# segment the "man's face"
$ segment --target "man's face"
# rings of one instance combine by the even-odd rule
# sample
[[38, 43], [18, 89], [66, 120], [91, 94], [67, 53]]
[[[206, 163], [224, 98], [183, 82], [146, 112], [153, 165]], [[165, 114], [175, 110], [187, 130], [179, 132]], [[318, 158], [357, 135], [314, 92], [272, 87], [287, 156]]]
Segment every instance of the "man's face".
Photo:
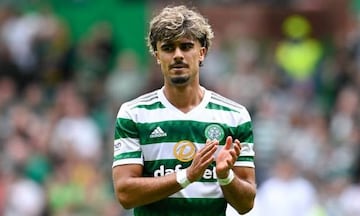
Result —
[[171, 85], [183, 86], [192, 82], [194, 78], [198, 76], [199, 70], [199, 66], [200, 62], [204, 60], [205, 52], [205, 48], [201, 46], [199, 41], [186, 38], [182, 38], [172, 41], [161, 41], [157, 42], [157, 46], [156, 57], [161, 66], [162, 72], [165, 78], [165, 82]]

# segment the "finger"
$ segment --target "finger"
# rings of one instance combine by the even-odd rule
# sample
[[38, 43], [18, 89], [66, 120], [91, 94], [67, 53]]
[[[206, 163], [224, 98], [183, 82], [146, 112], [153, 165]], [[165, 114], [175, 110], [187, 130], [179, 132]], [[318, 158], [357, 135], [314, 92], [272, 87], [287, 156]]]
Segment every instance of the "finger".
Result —
[[228, 150], [231, 149], [232, 145], [232, 138], [233, 137], [229, 136], [226, 138], [226, 142], [224, 146], [224, 149]]
[[241, 144], [239, 140], [237, 138], [235, 141], [234, 148], [236, 152], [237, 155], [239, 155], [241, 151]]
[[236, 151], [232, 151], [230, 152], [232, 159], [233, 163], [235, 163], [239, 155], [240, 154], [236, 153]]
[[211, 158], [216, 151], [218, 147], [219, 142], [216, 140], [212, 140], [210, 141], [201, 149], [200, 150], [198, 153], [201, 158], [205, 158], [205, 160], [208, 160], [206, 159]]
[[210, 158], [214, 159], [214, 153], [217, 151], [218, 145], [217, 143], [213, 143], [215, 144], [210, 147], [212, 148], [208, 148], [206, 152], [205, 150], [202, 154], [202, 157], [206, 158]]
[[204, 146], [200, 149], [199, 153], [208, 151], [210, 149], [215, 145], [215, 141], [213, 140], [207, 139], [207, 140]]
[[215, 159], [214, 155], [213, 157], [213, 152], [212, 154], [206, 155], [202, 164], [205, 170]]

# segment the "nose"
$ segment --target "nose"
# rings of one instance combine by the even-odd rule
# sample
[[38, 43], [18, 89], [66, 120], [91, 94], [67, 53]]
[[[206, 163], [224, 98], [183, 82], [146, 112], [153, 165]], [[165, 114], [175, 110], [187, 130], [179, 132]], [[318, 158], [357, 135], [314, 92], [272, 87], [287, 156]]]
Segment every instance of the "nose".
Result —
[[177, 47], [174, 52], [174, 60], [177, 61], [183, 60], [184, 58], [182, 50], [178, 47]]

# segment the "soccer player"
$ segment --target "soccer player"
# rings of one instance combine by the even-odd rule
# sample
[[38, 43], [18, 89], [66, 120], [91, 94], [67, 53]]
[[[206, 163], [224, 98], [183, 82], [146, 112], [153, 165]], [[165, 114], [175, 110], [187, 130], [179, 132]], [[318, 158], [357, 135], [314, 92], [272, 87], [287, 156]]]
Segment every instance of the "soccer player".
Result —
[[201, 86], [199, 80], [200, 67], [210, 47], [213, 36], [213, 32], [207, 20], [198, 11], [182, 6], [166, 7], [156, 16], [151, 20], [149, 32], [147, 39], [150, 51], [156, 59], [161, 69], [164, 81], [163, 87], [159, 89], [122, 104], [118, 113], [115, 127], [113, 173], [113, 180], [116, 196], [121, 205], [127, 209], [134, 208], [134, 215], [225, 215], [226, 208], [228, 203], [242, 215], [253, 208], [256, 191], [254, 164], [253, 137], [251, 119], [247, 109], [243, 106], [237, 103]]

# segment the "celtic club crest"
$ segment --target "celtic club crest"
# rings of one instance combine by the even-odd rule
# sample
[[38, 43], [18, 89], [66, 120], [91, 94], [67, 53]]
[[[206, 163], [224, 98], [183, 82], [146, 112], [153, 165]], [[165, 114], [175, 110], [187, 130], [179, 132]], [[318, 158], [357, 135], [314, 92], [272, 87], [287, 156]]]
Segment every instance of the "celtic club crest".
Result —
[[205, 130], [205, 137], [208, 139], [212, 140], [216, 140], [221, 141], [224, 137], [225, 134], [223, 129], [220, 125], [216, 124], [210, 124], [212, 125], [207, 126]]

